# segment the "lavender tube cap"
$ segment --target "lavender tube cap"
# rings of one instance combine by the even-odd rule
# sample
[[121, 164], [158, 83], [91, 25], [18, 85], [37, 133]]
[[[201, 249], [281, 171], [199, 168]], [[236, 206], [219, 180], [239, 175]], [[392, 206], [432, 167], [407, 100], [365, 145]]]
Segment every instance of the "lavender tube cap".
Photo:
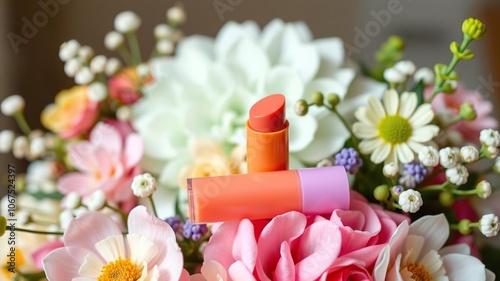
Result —
[[302, 212], [307, 215], [328, 214], [332, 213], [336, 209], [348, 210], [350, 205], [350, 191], [348, 179], [346, 171], [343, 166], [328, 166], [330, 167], [298, 169], [298, 173], [301, 186], [302, 196]]

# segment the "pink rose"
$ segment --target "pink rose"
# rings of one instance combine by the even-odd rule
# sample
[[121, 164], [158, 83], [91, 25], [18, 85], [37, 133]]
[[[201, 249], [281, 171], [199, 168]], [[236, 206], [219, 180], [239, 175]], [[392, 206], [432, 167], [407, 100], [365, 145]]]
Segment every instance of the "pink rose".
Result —
[[277, 216], [270, 221], [264, 220], [232, 222], [223, 223], [215, 232], [206, 247], [204, 257], [205, 263], [201, 271], [202, 276], [197, 275], [194, 280], [210, 280], [219, 276], [225, 280], [320, 280], [331, 280], [337, 276], [367, 276], [371, 271], [380, 251], [387, 243], [400, 222], [408, 220], [405, 216], [383, 210], [379, 205], [371, 204], [359, 194], [353, 191], [351, 198], [351, 211], [337, 210], [332, 213], [329, 219], [324, 216], [307, 216], [298, 212], [290, 212]]
[[108, 85], [111, 96], [115, 99], [121, 103], [126, 104], [133, 104], [140, 99], [142, 95], [139, 90], [140, 79], [135, 68], [128, 67], [124, 69], [109, 80]]

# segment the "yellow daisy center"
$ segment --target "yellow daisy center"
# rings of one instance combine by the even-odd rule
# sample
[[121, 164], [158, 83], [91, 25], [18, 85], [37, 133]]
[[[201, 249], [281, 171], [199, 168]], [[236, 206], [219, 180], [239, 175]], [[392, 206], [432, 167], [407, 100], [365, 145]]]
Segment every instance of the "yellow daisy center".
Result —
[[411, 277], [416, 281], [432, 281], [433, 279], [429, 273], [424, 266], [412, 263], [407, 265], [406, 269], [412, 273], [412, 275]]
[[101, 274], [96, 281], [134, 281], [138, 280], [141, 276], [141, 271], [138, 266], [132, 263], [129, 258], [125, 259], [120, 258], [105, 265], [101, 270]]
[[379, 122], [378, 127], [378, 131], [381, 138], [387, 143], [393, 144], [404, 143], [409, 139], [412, 134], [412, 127], [408, 120], [400, 116], [396, 115], [386, 116]]

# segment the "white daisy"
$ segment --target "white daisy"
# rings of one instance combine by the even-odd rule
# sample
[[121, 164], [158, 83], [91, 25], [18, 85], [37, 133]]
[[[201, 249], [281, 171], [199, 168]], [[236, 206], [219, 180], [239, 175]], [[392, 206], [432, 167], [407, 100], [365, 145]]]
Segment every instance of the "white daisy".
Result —
[[384, 161], [398, 163], [398, 162], [407, 163], [415, 159], [415, 154], [425, 147], [422, 143], [428, 142], [439, 133], [439, 127], [429, 124], [435, 116], [430, 104], [422, 104], [417, 109], [417, 97], [415, 93], [403, 92], [400, 98], [395, 90], [389, 90], [384, 93], [383, 99], [383, 103], [374, 97], [369, 97], [367, 107], [362, 107], [357, 110], [355, 115], [358, 120], [353, 126], [353, 131], [356, 136], [363, 139], [359, 145], [360, 151], [365, 154], [371, 154], [371, 161], [375, 163], [380, 163]]

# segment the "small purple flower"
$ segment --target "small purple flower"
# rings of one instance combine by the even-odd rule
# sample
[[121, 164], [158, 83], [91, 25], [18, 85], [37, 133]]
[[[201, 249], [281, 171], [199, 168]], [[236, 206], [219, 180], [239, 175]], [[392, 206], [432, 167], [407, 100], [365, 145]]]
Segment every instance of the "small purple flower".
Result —
[[362, 166], [363, 162], [354, 148], [343, 148], [340, 152], [335, 155], [335, 165], [340, 166], [344, 166], [347, 172], [351, 174], [355, 174], [357, 172], [358, 168]]
[[170, 225], [174, 232], [176, 232], [180, 229], [181, 223], [181, 219], [177, 216], [172, 216], [174, 217], [170, 217], [166, 219], [165, 218], [165, 223], [166, 222]]
[[198, 224], [192, 225], [188, 219], [185, 223], [183, 229], [183, 234], [185, 238], [191, 239], [195, 241], [201, 239], [202, 236], [208, 232], [208, 228], [206, 224]]
[[399, 195], [405, 190], [403, 186], [399, 185], [397, 185], [392, 188], [392, 193], [396, 195]]
[[424, 179], [428, 172], [428, 168], [416, 161], [412, 161], [412, 162], [405, 164], [404, 163], [404, 168], [405, 174], [412, 176], [415, 180], [416, 183], [421, 183]]

